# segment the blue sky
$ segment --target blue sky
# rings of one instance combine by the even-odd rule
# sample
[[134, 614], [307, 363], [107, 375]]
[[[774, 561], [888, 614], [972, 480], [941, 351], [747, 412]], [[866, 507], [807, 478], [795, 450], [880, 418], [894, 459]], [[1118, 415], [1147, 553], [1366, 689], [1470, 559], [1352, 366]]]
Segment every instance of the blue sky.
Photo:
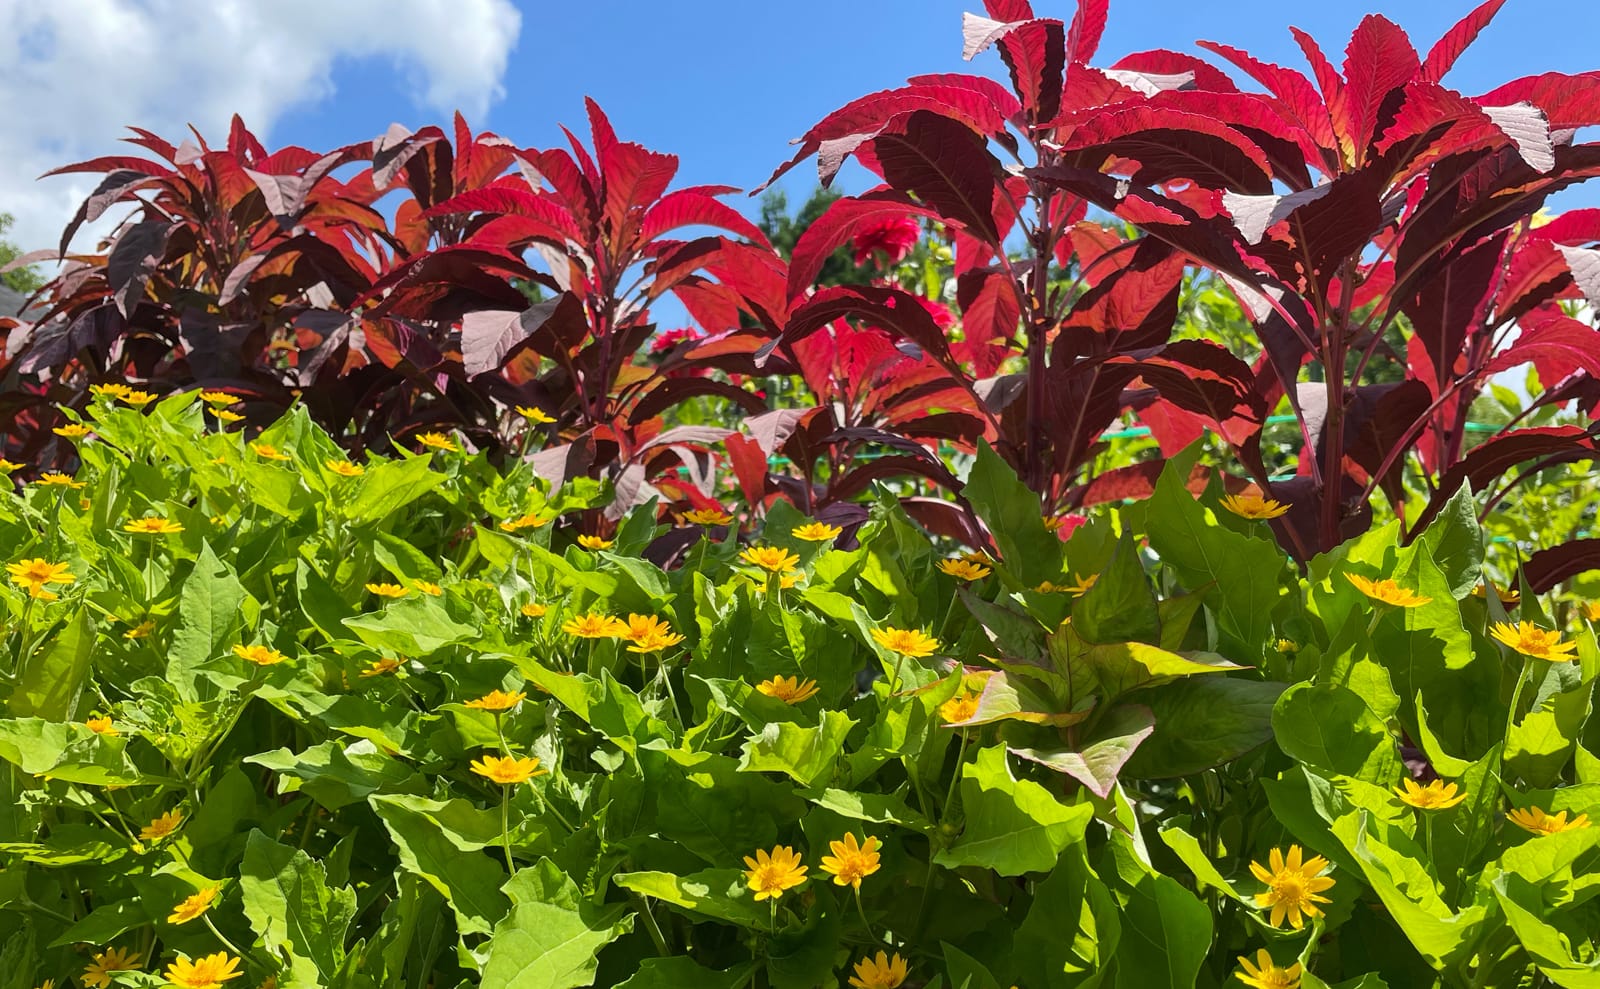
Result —
[[[621, 137], [681, 156], [680, 184], [722, 183], [751, 189], [791, 154], [787, 142], [835, 107], [868, 92], [901, 84], [909, 75], [942, 71], [975, 71], [1003, 77], [1004, 67], [991, 51], [966, 64], [961, 60], [961, 13], [981, 6], [981, 0], [822, 0], [803, 4], [689, 0], [665, 3], [611, 0], [566, 4], [521, 0], [522, 25], [503, 80], [504, 95], [474, 127], [486, 126], [522, 145], [547, 146], [560, 142], [559, 122], [584, 135], [583, 97], [590, 94], [603, 104]], [[1244, 47], [1263, 59], [1304, 68], [1287, 28], [1292, 23], [1314, 35], [1337, 64], [1351, 31], [1363, 15], [1379, 6], [1372, 0], [1326, 0], [1305, 4], [1242, 0], [1221, 3], [1115, 0], [1098, 64], [1108, 64], [1127, 52], [1158, 47], [1193, 52], [1198, 38]], [[1600, 68], [1600, 4], [1555, 0], [1511, 0], [1446, 81], [1471, 95], [1518, 76], [1548, 70], [1576, 72]], [[413, 126], [438, 120], [438, 111], [419, 108], [407, 92], [414, 87], [377, 57], [341, 60], [332, 70], [333, 95], [287, 112], [273, 130], [273, 140], [322, 147], [375, 135], [396, 119]], [[1421, 52], [1472, 6], [1456, 0], [1408, 0], [1381, 11], [1404, 27]], [[784, 180], [792, 202], [803, 198], [816, 183], [809, 163]], [[1599, 188], [1564, 193], [1559, 206], [1600, 204]], [[1071, 17], [1071, 3], [1035, 0], [1040, 15]], [[842, 180], [848, 191], [858, 191], [864, 181], [859, 172]]]

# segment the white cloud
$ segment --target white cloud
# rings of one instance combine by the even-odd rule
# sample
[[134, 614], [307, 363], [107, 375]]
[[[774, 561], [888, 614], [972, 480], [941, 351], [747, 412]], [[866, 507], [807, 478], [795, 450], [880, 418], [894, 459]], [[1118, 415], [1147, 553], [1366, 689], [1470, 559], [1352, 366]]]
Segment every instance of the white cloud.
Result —
[[[459, 107], [476, 127], [503, 92], [501, 82], [520, 29], [520, 14], [508, 0], [26, 0], [0, 3], [0, 163], [0, 209], [17, 217], [10, 237], [26, 250], [51, 246], [98, 178], [91, 175], [34, 180], [51, 167], [104, 154], [142, 154], [142, 150], [118, 143], [128, 125], [142, 126], [178, 143], [191, 123], [216, 144], [225, 140], [230, 117], [237, 112], [270, 149], [272, 128], [288, 111], [336, 98], [332, 72], [341, 59], [360, 58], [399, 74], [417, 105], [440, 117]], [[75, 243], [81, 250], [93, 242], [81, 233]], [[341, 143], [377, 136], [351, 133]], [[391, 115], [402, 118], [408, 108], [394, 107]]]

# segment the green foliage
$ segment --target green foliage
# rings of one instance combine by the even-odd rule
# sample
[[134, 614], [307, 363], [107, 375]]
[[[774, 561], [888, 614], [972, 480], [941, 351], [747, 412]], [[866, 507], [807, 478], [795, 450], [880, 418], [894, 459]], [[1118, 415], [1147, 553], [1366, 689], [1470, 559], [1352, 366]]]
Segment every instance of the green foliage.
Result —
[[[36, 271], [30, 267], [24, 266], [0, 274], [0, 284], [23, 296], [30, 295], [44, 285], [45, 279]], [[14, 222], [14, 217], [8, 213], [0, 212], [0, 269], [23, 255], [24, 251], [4, 236]]]

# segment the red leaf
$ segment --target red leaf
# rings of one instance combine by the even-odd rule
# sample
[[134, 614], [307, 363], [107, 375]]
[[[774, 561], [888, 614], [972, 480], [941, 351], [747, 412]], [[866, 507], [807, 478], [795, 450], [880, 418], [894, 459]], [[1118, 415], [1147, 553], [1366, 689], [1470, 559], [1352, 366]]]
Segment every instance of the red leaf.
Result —
[[1259, 194], [1271, 193], [1271, 168], [1261, 150], [1222, 121], [1197, 114], [1146, 106], [1115, 108], [1079, 124], [1062, 144], [1066, 164], [1099, 170], [1111, 157], [1133, 159], [1141, 166], [1131, 177], [1137, 185], [1153, 185], [1186, 178], [1210, 187]]
[[1575, 540], [1533, 553], [1522, 567], [1521, 576], [1535, 594], [1544, 594], [1563, 581], [1580, 574], [1600, 569], [1600, 538]]
[[1192, 55], [1161, 49], [1157, 49], [1129, 54], [1112, 64], [1112, 68], [1131, 70], [1147, 73], [1171, 75], [1191, 72], [1196, 88], [1202, 91], [1214, 93], [1235, 93], [1239, 91], [1237, 87], [1227, 75], [1211, 65]]
[[1359, 24], [1347, 48], [1344, 70], [1345, 86], [1342, 99], [1328, 99], [1336, 125], [1347, 142], [1347, 161], [1359, 164], [1366, 160], [1369, 147], [1380, 131], [1380, 115], [1391, 94], [1415, 78], [1421, 70], [1419, 59], [1403, 30], [1381, 15], [1369, 14]]
[[933, 87], [969, 91], [986, 98], [1002, 118], [1009, 118], [1019, 113], [1022, 108], [1016, 96], [999, 83], [986, 77], [959, 73], [943, 73], [914, 76], [907, 81], [915, 87]]
[[1483, 28], [1490, 23], [1506, 0], [1486, 0], [1482, 4], [1459, 21], [1431, 48], [1421, 67], [1422, 78], [1436, 83], [1442, 79], [1462, 53], [1471, 45]]
[[1471, 328], [1480, 324], [1496, 272], [1500, 266], [1504, 239], [1502, 235], [1457, 256], [1420, 285], [1414, 295], [1402, 297], [1401, 309], [1412, 321], [1416, 341], [1421, 342], [1435, 369], [1435, 379], [1426, 382], [1435, 396], [1455, 374], [1455, 363], [1461, 355]]
[[816, 332], [836, 319], [847, 316], [855, 316], [908, 340], [939, 360], [948, 357], [946, 336], [931, 314], [913, 296], [899, 289], [861, 286], [836, 286], [822, 289], [794, 310], [780, 340], [771, 341], [757, 356], [758, 360], [781, 342], [794, 343]]
[[92, 172], [101, 173], [116, 171], [134, 171], [146, 176], [162, 176], [171, 174], [171, 170], [159, 164], [135, 156], [104, 156], [56, 168], [43, 173], [40, 178], [50, 177], [55, 175]]
[[970, 272], [958, 278], [957, 301], [961, 308], [967, 355], [973, 365], [974, 378], [987, 378], [994, 374], [1009, 352], [1010, 345], [1017, 335], [1021, 317], [1021, 309], [1015, 281], [1003, 272]]
[[626, 251], [632, 238], [629, 221], [636, 211], [642, 210], [654, 203], [665, 193], [678, 169], [677, 156], [651, 151], [635, 143], [615, 142], [598, 151], [604, 181], [605, 207], [604, 213], [614, 237], [622, 242], [613, 246], [618, 251]]
[[1288, 118], [1302, 126], [1316, 145], [1331, 150], [1335, 144], [1331, 117], [1323, 100], [1310, 80], [1298, 71], [1258, 60], [1247, 52], [1214, 42], [1200, 41], [1199, 45], [1229, 60], [1266, 87], [1280, 102]]
[[528, 345], [544, 357], [568, 352], [587, 336], [589, 327], [581, 301], [571, 293], [563, 293], [555, 298], [536, 303], [523, 312], [487, 311], [469, 313], [462, 319], [461, 340], [463, 366], [470, 377], [502, 367], [519, 350]]
[[520, 216], [535, 221], [547, 237], [563, 241], [569, 240], [581, 243], [585, 239], [569, 213], [564, 210], [549, 196], [512, 188], [497, 187], [470, 191], [451, 198], [424, 211], [422, 217], [428, 217], [466, 213], [483, 213]]
[[1593, 208], [1572, 209], [1560, 214], [1544, 225], [1530, 230], [1527, 235], [1528, 240], [1546, 240], [1573, 246], [1583, 246], [1600, 240], [1600, 209]]
[[1600, 70], [1572, 75], [1552, 72], [1522, 78], [1505, 84], [1477, 98], [1475, 102], [1488, 106], [1503, 106], [1525, 101], [1533, 103], [1543, 111], [1552, 130], [1571, 130], [1600, 123]]
[[752, 506], [763, 505], [766, 492], [768, 459], [754, 440], [735, 434], [725, 438], [723, 442], [746, 504]]
[[933, 113], [918, 111], [907, 116], [902, 128], [891, 127], [874, 139], [873, 146], [888, 183], [934, 208], [943, 220], [959, 224], [975, 234], [993, 240], [999, 239], [991, 210], [995, 199], [999, 164], [988, 151], [983, 139], [961, 124]]
[[1003, 23], [966, 12], [963, 16], [963, 59], [970, 60], [993, 45], [999, 44], [1002, 57], [1010, 71], [1014, 89], [1029, 117], [1036, 122], [1052, 120], [1059, 113], [1064, 71], [1066, 66], [1065, 27], [1060, 20], [1045, 17]]
[[934, 210], [918, 204], [900, 192], [883, 190], [856, 197], [844, 197], [831, 204], [825, 212], [807, 227], [795, 245], [790, 262], [787, 282], [789, 299], [799, 297], [811, 288], [827, 259], [839, 248], [851, 240], [860, 229], [890, 218], [913, 215], [937, 219], [938, 215]]
[[1483, 373], [1485, 377], [1530, 361], [1535, 365], [1541, 380], [1548, 386], [1554, 386], [1581, 368], [1593, 376], [1600, 377], [1600, 331], [1549, 307], [1531, 311], [1519, 321], [1520, 334], [1510, 346], [1495, 356], [1485, 367]]
[[679, 190], [663, 197], [651, 207], [645, 217], [641, 233], [646, 240], [653, 240], [668, 232], [685, 226], [700, 225], [719, 227], [744, 237], [764, 247], [770, 247], [770, 243], [760, 229], [731, 207], [709, 196], [690, 190]]
[[1469, 452], [1440, 478], [1433, 499], [1412, 525], [1412, 535], [1422, 532], [1464, 482], [1474, 491], [1482, 491], [1494, 480], [1517, 465], [1533, 460], [1553, 458], [1553, 462], [1569, 462], [1596, 457], [1594, 442], [1585, 429], [1575, 426], [1555, 426], [1522, 429], [1494, 436]]
[[1078, 0], [1078, 6], [1067, 34], [1067, 56], [1072, 62], [1088, 63], [1097, 51], [1105, 30], [1108, 17], [1108, 0]]
[[1033, 19], [1035, 15], [1029, 0], [984, 0], [984, 7], [990, 17], [1003, 22], [1018, 21]]

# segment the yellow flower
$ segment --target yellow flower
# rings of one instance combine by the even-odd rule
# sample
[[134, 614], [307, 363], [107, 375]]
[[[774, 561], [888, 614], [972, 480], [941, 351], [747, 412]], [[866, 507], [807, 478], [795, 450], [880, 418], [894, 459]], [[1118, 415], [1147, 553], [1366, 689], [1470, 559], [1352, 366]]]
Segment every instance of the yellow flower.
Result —
[[1436, 779], [1421, 787], [1414, 780], [1406, 779], [1395, 789], [1402, 802], [1414, 808], [1425, 810], [1439, 810], [1451, 808], [1462, 802], [1468, 795], [1464, 792], [1457, 794], [1457, 783], [1446, 783], [1442, 780]]
[[1580, 612], [1584, 618], [1590, 622], [1600, 623], [1600, 603], [1586, 603], [1579, 606]]
[[567, 620], [562, 626], [562, 631], [569, 635], [582, 638], [619, 638], [628, 634], [630, 630], [629, 624], [617, 618], [597, 613], [591, 613]]
[[1496, 623], [1489, 630], [1492, 637], [1523, 655], [1551, 662], [1568, 662], [1578, 658], [1573, 654], [1577, 648], [1576, 642], [1563, 642], [1558, 631], [1546, 630], [1530, 622]]
[[1292, 654], [1298, 651], [1299, 647], [1293, 640], [1286, 638], [1278, 638], [1274, 644], [1274, 650], [1280, 654], [1285, 655]]
[[740, 559], [771, 572], [779, 572], [793, 569], [799, 561], [799, 556], [788, 552], [781, 547], [769, 546], [752, 546], [743, 550], [740, 555]]
[[1580, 814], [1569, 820], [1567, 810], [1552, 815], [1535, 806], [1523, 809], [1515, 809], [1507, 813], [1508, 819], [1530, 833], [1541, 836], [1588, 828], [1590, 824], [1587, 814]]
[[938, 569], [946, 574], [964, 581], [976, 581], [988, 576], [993, 571], [988, 567], [962, 559], [950, 560], [951, 559], [939, 560]]
[[678, 644], [685, 640], [685, 636], [673, 632], [669, 623], [654, 616], [630, 614], [627, 623], [627, 631], [620, 636], [632, 644], [628, 648], [628, 652], [641, 653], [656, 652]]
[[201, 394], [201, 400], [207, 404], [224, 406], [232, 404], [237, 400], [235, 396], [223, 391], [203, 391]]
[[169, 984], [180, 989], [217, 989], [225, 982], [243, 975], [238, 969], [239, 959], [231, 957], [224, 951], [196, 959], [180, 958], [169, 966], [166, 975]]
[[367, 583], [364, 588], [374, 595], [387, 598], [396, 599], [406, 596], [410, 591], [401, 585], [389, 583]]
[[719, 509], [696, 509], [684, 513], [678, 516], [680, 524], [706, 526], [727, 525], [733, 522], [734, 518], [731, 514]]
[[548, 609], [545, 605], [534, 602], [529, 602], [521, 606], [520, 613], [526, 617], [535, 619], [543, 617], [547, 614]]
[[846, 833], [841, 840], [829, 842], [833, 856], [822, 856], [821, 869], [834, 877], [834, 884], [841, 886], [850, 886], [858, 890], [862, 879], [878, 871], [880, 867], [880, 841], [874, 836], [868, 836], [863, 843], [858, 843], [855, 833]]
[[472, 760], [471, 765], [473, 772], [503, 785], [511, 785], [523, 783], [536, 776], [546, 775], [548, 771], [539, 769], [540, 761], [536, 758], [521, 759], [513, 757], [500, 758], [492, 755], [484, 755], [482, 760]]
[[603, 550], [610, 549], [614, 544], [614, 540], [610, 540], [597, 535], [584, 534], [579, 536], [577, 540], [580, 546], [586, 549], [593, 550]]
[[818, 691], [815, 681], [810, 679], [801, 682], [797, 677], [775, 676], [758, 684], [756, 688], [758, 692], [792, 705], [802, 702], [816, 695]]
[[765, 850], [757, 850], [755, 858], [743, 857], [747, 868], [745, 874], [749, 888], [755, 892], [755, 901], [779, 898], [785, 891], [805, 883], [807, 868], [790, 846], [775, 846], [770, 854]]
[[[1503, 589], [1496, 587], [1495, 592], [1503, 607], [1512, 607], [1520, 604], [1520, 591], [1510, 587]], [[1486, 588], [1484, 584], [1475, 585], [1472, 592], [1478, 599], [1486, 599]]]
[[535, 424], [549, 424], [557, 420], [536, 407], [524, 406], [518, 405], [516, 408], [517, 413], [521, 415], [526, 419]]
[[1221, 507], [1238, 516], [1252, 520], [1266, 520], [1280, 517], [1289, 511], [1290, 506], [1273, 499], [1264, 498], [1258, 494], [1227, 495], [1220, 500]]
[[423, 447], [452, 453], [459, 452], [459, 448], [446, 434], [435, 432], [422, 432], [415, 437], [417, 442]]
[[1432, 598], [1421, 596], [1408, 589], [1402, 588], [1392, 579], [1387, 578], [1374, 580], [1355, 574], [1345, 573], [1346, 578], [1369, 598], [1380, 603], [1397, 607], [1408, 608], [1423, 605], [1431, 602]]
[[54, 471], [46, 471], [34, 483], [40, 486], [61, 486], [79, 490], [85, 486], [85, 482], [77, 482], [72, 476]]
[[124, 638], [132, 640], [141, 639], [149, 636], [156, 628], [154, 620], [146, 620], [127, 630], [124, 634]]
[[979, 705], [979, 696], [963, 690], [954, 697], [939, 706], [939, 714], [948, 723], [955, 723], [967, 721], [976, 715]]
[[331, 472], [343, 477], [358, 477], [365, 473], [365, 467], [335, 458], [325, 460], [325, 467]]
[[23, 464], [12, 462], [0, 457], [0, 474], [8, 474], [21, 468]]
[[140, 956], [131, 950], [113, 947], [94, 954], [91, 962], [85, 969], [81, 979], [84, 985], [96, 989], [105, 989], [112, 984], [108, 973], [137, 970], [140, 966]]
[[269, 647], [258, 645], [245, 646], [241, 644], [233, 647], [234, 654], [241, 658], [257, 665], [264, 666], [274, 665], [286, 661], [288, 656]]
[[124, 527], [124, 531], [131, 533], [152, 535], [173, 534], [183, 532], [184, 528], [181, 524], [159, 516], [152, 516], [128, 521]]
[[63, 426], [52, 428], [55, 434], [66, 438], [75, 439], [81, 438], [89, 434], [90, 430], [89, 427], [81, 423], [70, 423]]
[[120, 731], [114, 727], [113, 720], [108, 716], [88, 717], [84, 723], [93, 733], [109, 737], [115, 737], [120, 735]]
[[413, 587], [421, 592], [430, 596], [441, 596], [443, 592], [439, 584], [417, 579], [412, 580]]
[[882, 629], [873, 629], [871, 633], [875, 641], [884, 648], [899, 655], [911, 658], [922, 658], [933, 654], [941, 647], [938, 640], [925, 634], [920, 630], [908, 630], [887, 626]]
[[250, 448], [257, 456], [267, 460], [278, 461], [288, 461], [292, 458], [272, 445], [263, 443], [251, 443]]
[[506, 693], [496, 688], [482, 697], [465, 702], [466, 707], [493, 712], [502, 712], [513, 708], [523, 701], [527, 696], [525, 692]]
[[175, 809], [153, 819], [149, 824], [140, 830], [140, 838], [149, 841], [158, 841], [176, 831], [183, 819], [182, 813]]
[[[214, 416], [219, 420], [225, 422], [236, 422], [241, 421], [247, 417], [242, 414], [229, 409], [212, 409]], [[286, 457], [272, 457], [268, 459], [290, 459]]]
[[133, 390], [126, 384], [112, 382], [108, 383], [92, 385], [89, 390], [92, 395], [110, 400], [121, 398]]
[[70, 572], [68, 563], [52, 563], [40, 557], [5, 565], [13, 584], [26, 589], [31, 597], [44, 600], [55, 600], [58, 595], [46, 589], [46, 585], [56, 583], [72, 583], [76, 578]]
[[398, 670], [401, 664], [398, 659], [391, 657], [383, 657], [370, 662], [367, 667], [360, 672], [360, 677], [375, 677], [389, 674]]
[[505, 520], [500, 523], [500, 528], [505, 531], [514, 532], [524, 528], [536, 528], [541, 527], [549, 522], [550, 518], [542, 517], [535, 513], [528, 513], [517, 518]]
[[1032, 589], [1036, 593], [1046, 594], [1051, 593], [1065, 593], [1067, 590], [1066, 586], [1058, 585], [1046, 579]]
[[135, 406], [142, 406], [158, 398], [154, 393], [140, 390], [130, 390], [121, 396], [122, 400], [128, 404]]
[[849, 984], [857, 989], [898, 989], [907, 977], [908, 971], [906, 960], [896, 953], [890, 958], [886, 952], [879, 950], [874, 958], [864, 957], [854, 965], [854, 975], [848, 979]]
[[1098, 580], [1100, 574], [1092, 574], [1083, 578], [1073, 573], [1072, 578], [1074, 583], [1058, 589], [1069, 593], [1075, 598], [1080, 598], [1094, 586]]
[[168, 918], [168, 922], [177, 925], [186, 923], [199, 917], [206, 912], [216, 899], [219, 893], [219, 887], [208, 887], [190, 896], [177, 905]]
[[809, 522], [792, 530], [791, 535], [795, 538], [807, 541], [819, 542], [830, 541], [838, 537], [842, 531], [842, 527], [816, 522]]
[[1318, 894], [1334, 886], [1334, 879], [1320, 874], [1328, 867], [1328, 861], [1319, 855], [1302, 861], [1302, 849], [1297, 845], [1291, 845], [1287, 857], [1279, 848], [1272, 849], [1269, 856], [1270, 870], [1255, 862], [1250, 862], [1250, 871], [1269, 888], [1255, 897], [1257, 907], [1271, 908], [1270, 924], [1275, 927], [1281, 925], [1286, 916], [1294, 930], [1303, 930], [1304, 916], [1317, 917], [1323, 912], [1316, 904], [1331, 902]]
[[1244, 971], [1236, 973], [1236, 977], [1243, 983], [1253, 989], [1299, 989], [1302, 970], [1302, 966], [1297, 962], [1285, 968], [1277, 967], [1267, 949], [1258, 949], [1255, 965], [1246, 957], [1241, 956], [1237, 957]]

